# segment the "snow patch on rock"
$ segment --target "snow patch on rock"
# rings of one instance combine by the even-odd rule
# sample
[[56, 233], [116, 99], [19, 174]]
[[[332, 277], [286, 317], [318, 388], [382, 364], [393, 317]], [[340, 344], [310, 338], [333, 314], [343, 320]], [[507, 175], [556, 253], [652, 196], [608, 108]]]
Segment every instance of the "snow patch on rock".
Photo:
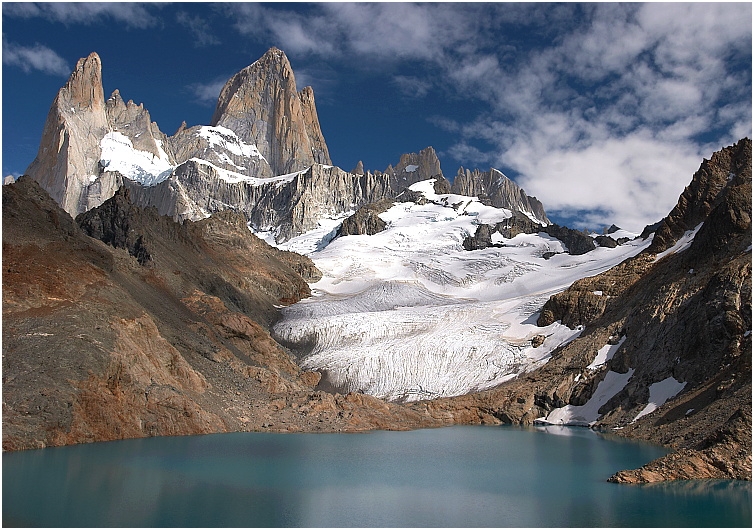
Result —
[[680, 382], [671, 376], [659, 382], [653, 383], [649, 388], [650, 397], [649, 402], [632, 421], [632, 423], [636, 421], [640, 418], [652, 412], [682, 391], [686, 387], [686, 382]]
[[220, 126], [202, 126], [199, 130], [198, 135], [203, 138], [209, 143], [210, 147], [219, 147], [235, 155], [250, 158], [259, 158], [264, 159], [263, 155], [258, 151], [256, 145], [244, 143], [233, 130]]
[[702, 222], [693, 229], [685, 232], [674, 245], [656, 256], [655, 261], [656, 262], [668, 255], [684, 251], [692, 244], [697, 233], [704, 223]]
[[578, 406], [570, 405], [552, 410], [545, 418], [539, 418], [538, 422], [557, 425], [589, 426], [595, 423], [600, 417], [599, 409], [614, 396], [623, 389], [636, 371], [630, 368], [625, 374], [609, 371], [602, 382], [598, 386], [591, 398], [586, 404]]
[[615, 354], [625, 341], [627, 336], [623, 336], [616, 345], [612, 345], [608, 344], [599, 349], [593, 362], [586, 368], [593, 370], [597, 369], [605, 365], [608, 360], [612, 359]]

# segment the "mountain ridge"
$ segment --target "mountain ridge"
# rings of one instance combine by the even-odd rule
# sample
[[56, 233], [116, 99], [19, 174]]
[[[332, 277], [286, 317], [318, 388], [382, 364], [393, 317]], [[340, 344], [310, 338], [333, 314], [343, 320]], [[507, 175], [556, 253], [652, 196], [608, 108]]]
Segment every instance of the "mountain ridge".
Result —
[[[349, 173], [339, 169], [321, 180], [332, 164], [319, 122], [312, 87], [297, 90], [294, 73], [284, 52], [273, 47], [259, 59], [230, 78], [221, 91], [209, 126], [180, 127], [170, 138], [160, 131], [144, 106], [124, 101], [118, 89], [105, 102], [102, 90], [102, 63], [96, 52], [80, 61], [52, 104], [36, 160], [26, 170], [73, 216], [99, 205], [123, 185], [129, 188], [136, 203], [158, 207], [159, 213], [182, 219], [198, 220], [220, 210], [231, 209], [244, 213], [252, 226], [261, 231], [275, 230], [281, 242], [314, 226], [322, 218], [344, 214], [371, 202], [397, 195], [413, 183], [435, 177], [444, 179], [436, 153], [429, 147], [417, 153], [403, 154], [395, 167], [390, 166], [384, 171]], [[511, 181], [505, 180], [510, 209], [524, 208], [534, 213], [543, 224], [549, 223], [543, 209], [530, 208], [526, 194]], [[277, 182], [277, 186], [254, 190], [263, 180], [292, 175]], [[73, 98], [90, 111], [76, 114], [66, 106]], [[332, 194], [307, 198], [313, 188], [332, 187]], [[287, 206], [290, 197], [301, 197], [306, 207]], [[272, 206], [278, 212], [270, 217], [255, 213]], [[311, 177], [294, 178], [308, 172]]]

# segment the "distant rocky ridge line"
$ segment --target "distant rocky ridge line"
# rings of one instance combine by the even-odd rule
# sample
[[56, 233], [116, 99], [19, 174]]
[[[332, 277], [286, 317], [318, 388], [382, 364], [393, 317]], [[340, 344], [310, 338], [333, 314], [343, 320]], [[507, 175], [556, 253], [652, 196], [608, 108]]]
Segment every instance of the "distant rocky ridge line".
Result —
[[452, 187], [443, 175], [438, 158], [433, 148], [402, 155], [397, 164], [382, 171], [365, 171], [361, 163], [350, 173], [333, 166], [318, 119], [313, 91], [309, 86], [297, 92], [294, 73], [284, 52], [273, 47], [258, 60], [235, 75], [223, 87], [209, 126], [180, 127], [171, 137], [164, 135], [143, 106], [124, 100], [117, 89], [106, 101], [102, 90], [102, 63], [96, 52], [79, 61], [65, 86], [61, 88], [50, 108], [36, 157], [25, 173], [36, 179], [67, 212], [74, 216], [98, 206], [123, 186], [129, 188], [136, 204], [156, 207], [161, 215], [169, 215], [180, 221], [202, 219], [214, 212], [230, 209], [242, 213], [256, 231], [274, 232], [279, 243], [317, 226], [318, 220], [356, 210], [359, 206], [397, 195], [412, 184], [432, 177], [445, 182], [452, 193], [481, 195], [491, 205], [524, 213], [544, 225], [550, 224], [540, 202], [524, 193], [516, 184], [494, 168], [487, 172], [461, 170]]

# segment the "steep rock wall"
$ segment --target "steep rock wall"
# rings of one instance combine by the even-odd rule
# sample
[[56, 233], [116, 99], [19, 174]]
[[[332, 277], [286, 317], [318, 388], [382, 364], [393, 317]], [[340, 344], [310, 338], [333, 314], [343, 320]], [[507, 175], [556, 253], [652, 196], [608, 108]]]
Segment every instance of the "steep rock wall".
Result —
[[281, 175], [303, 170], [315, 163], [332, 164], [319, 126], [314, 105], [313, 92], [310, 88], [297, 93], [293, 70], [284, 52], [272, 47], [264, 56], [232, 77], [222, 89], [211, 122], [211, 126], [221, 126], [232, 130], [245, 142], [256, 146], [270, 165], [273, 175]]
[[81, 211], [86, 200], [85, 188], [100, 172], [98, 165], [100, 151], [99, 142], [109, 130], [102, 84], [101, 60], [95, 52], [87, 57], [80, 59], [66, 84], [58, 92], [47, 115], [37, 155], [25, 172], [36, 180], [70, 214], [75, 215]]
[[493, 168], [485, 172], [476, 169], [472, 171], [461, 167], [455, 177], [451, 188], [453, 193], [470, 196], [476, 196], [488, 201], [490, 205], [497, 207], [520, 211], [529, 215], [544, 224], [549, 224], [543, 205], [534, 197], [529, 196], [516, 184], [501, 172]]

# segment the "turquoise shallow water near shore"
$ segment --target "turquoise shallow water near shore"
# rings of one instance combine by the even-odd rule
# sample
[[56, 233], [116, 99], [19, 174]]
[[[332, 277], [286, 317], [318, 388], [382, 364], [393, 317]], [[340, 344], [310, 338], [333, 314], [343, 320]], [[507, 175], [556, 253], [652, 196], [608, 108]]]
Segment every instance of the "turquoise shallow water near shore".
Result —
[[253, 527], [288, 526], [311, 527], [473, 527], [612, 526], [647, 527], [751, 526], [751, 483], [730, 481], [691, 481], [645, 486], [609, 484], [605, 480], [618, 469], [635, 468], [667, 452], [663, 448], [635, 442], [605, 438], [584, 428], [463, 427], [428, 430], [355, 434], [292, 434], [242, 433], [129, 440], [3, 454], [3, 526], [108, 526]]

